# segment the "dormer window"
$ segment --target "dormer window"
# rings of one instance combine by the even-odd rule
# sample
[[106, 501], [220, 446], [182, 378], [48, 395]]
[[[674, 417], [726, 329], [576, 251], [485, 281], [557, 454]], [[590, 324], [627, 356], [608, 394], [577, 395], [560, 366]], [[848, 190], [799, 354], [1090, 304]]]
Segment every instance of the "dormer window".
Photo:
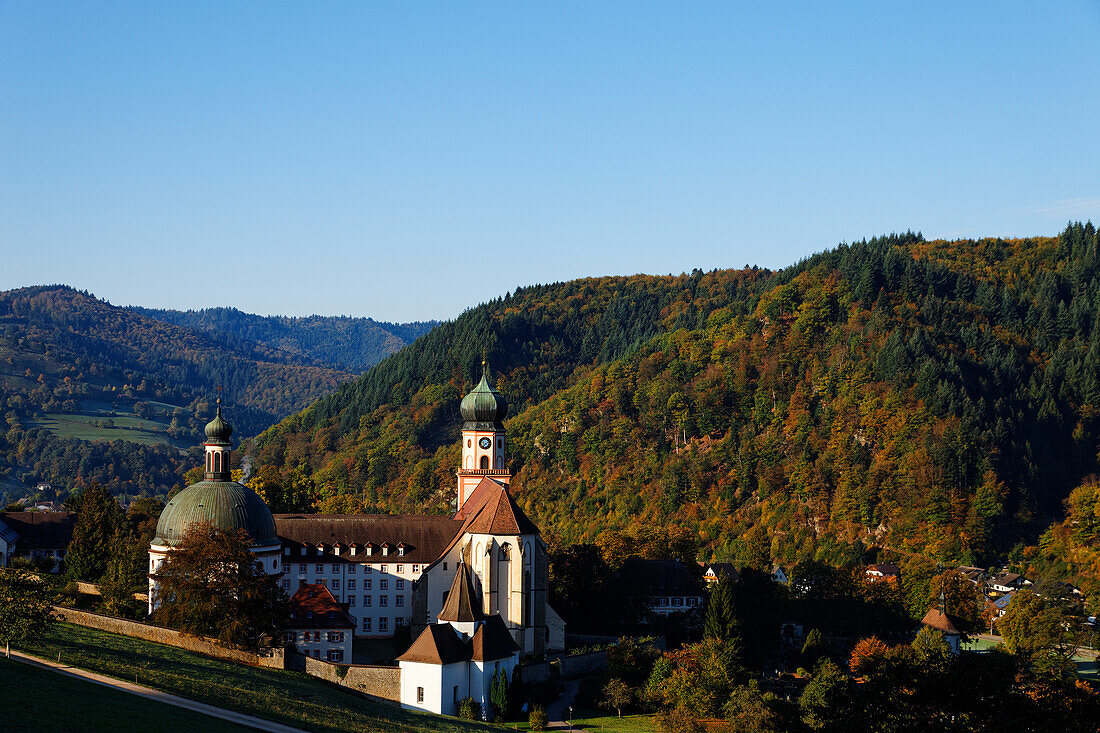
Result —
[[368, 543], [365, 547], [365, 554], [368, 556], [372, 555], [374, 549], [373, 545]]
[[389, 548], [388, 543], [386, 543], [382, 545], [382, 555], [384, 556], [388, 556], [389, 552]]
[[399, 557], [400, 556], [404, 556], [405, 554], [405, 547], [403, 543], [399, 544], [397, 548]]

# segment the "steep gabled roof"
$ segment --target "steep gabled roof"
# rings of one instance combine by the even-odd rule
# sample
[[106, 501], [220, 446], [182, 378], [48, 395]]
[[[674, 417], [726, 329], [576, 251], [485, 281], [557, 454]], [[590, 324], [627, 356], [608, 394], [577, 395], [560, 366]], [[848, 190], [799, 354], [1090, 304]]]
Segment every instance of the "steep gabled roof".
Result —
[[463, 562], [459, 562], [453, 581], [443, 608], [438, 617], [439, 621], [456, 622], [476, 622], [485, 618], [481, 603], [478, 599], [472, 583], [467, 565]]
[[957, 627], [951, 618], [941, 610], [933, 608], [926, 613], [921, 622], [924, 625], [950, 635], [961, 635], [961, 631]]
[[287, 628], [354, 628], [355, 624], [347, 612], [324, 584], [303, 584], [289, 601], [289, 610], [292, 616], [287, 622]]
[[537, 534], [539, 530], [514, 501], [505, 486], [488, 478], [483, 478], [456, 514], [455, 519], [464, 520], [464, 524], [458, 534], [475, 533], [500, 535]]
[[468, 645], [461, 639], [450, 624], [433, 624], [427, 626], [405, 653], [398, 657], [396, 661], [445, 665], [468, 660], [470, 651]]
[[495, 614], [478, 627], [470, 642], [471, 652], [471, 659], [475, 661], [488, 661], [507, 658], [521, 650], [516, 643], [499, 615]]

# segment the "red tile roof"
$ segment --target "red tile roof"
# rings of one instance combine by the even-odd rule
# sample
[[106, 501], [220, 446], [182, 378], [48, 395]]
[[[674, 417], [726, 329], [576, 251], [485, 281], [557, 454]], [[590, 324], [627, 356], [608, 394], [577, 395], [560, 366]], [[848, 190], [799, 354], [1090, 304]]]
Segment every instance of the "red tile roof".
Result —
[[454, 517], [465, 522], [458, 534], [475, 533], [504, 535], [527, 534], [538, 534], [538, 529], [513, 500], [505, 485], [484, 477]]
[[289, 601], [290, 617], [286, 628], [354, 628], [355, 624], [345, 609], [336, 599], [328, 588], [322, 584], [303, 584]]
[[933, 608], [926, 613], [921, 622], [924, 625], [934, 629], [939, 630], [946, 634], [957, 635], [962, 633], [957, 627], [951, 618], [940, 610]]
[[473, 661], [488, 661], [507, 658], [521, 650], [516, 643], [499, 615], [493, 615], [477, 628], [470, 642], [470, 656]]

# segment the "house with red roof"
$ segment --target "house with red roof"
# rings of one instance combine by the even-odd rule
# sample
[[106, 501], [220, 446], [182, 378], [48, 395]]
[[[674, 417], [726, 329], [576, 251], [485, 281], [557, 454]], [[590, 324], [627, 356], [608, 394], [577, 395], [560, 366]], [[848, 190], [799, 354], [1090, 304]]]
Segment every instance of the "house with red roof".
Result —
[[289, 617], [284, 632], [284, 645], [303, 655], [332, 662], [350, 662], [352, 658], [352, 647], [355, 624], [344, 606], [338, 602], [328, 588], [321, 584], [307, 584], [301, 586], [289, 602]]

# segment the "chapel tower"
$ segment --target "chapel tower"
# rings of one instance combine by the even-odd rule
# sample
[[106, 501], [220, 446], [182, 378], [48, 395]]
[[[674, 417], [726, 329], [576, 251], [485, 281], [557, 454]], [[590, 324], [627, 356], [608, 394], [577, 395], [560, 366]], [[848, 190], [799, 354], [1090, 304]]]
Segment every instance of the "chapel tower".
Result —
[[464, 503], [482, 479], [489, 478], [505, 485], [510, 481], [510, 474], [506, 466], [506, 447], [503, 420], [507, 414], [507, 403], [503, 396], [489, 383], [487, 362], [482, 361], [483, 372], [480, 382], [461, 402], [460, 412], [465, 422], [462, 431], [462, 456], [460, 468], [457, 474], [457, 509], [461, 510]]

